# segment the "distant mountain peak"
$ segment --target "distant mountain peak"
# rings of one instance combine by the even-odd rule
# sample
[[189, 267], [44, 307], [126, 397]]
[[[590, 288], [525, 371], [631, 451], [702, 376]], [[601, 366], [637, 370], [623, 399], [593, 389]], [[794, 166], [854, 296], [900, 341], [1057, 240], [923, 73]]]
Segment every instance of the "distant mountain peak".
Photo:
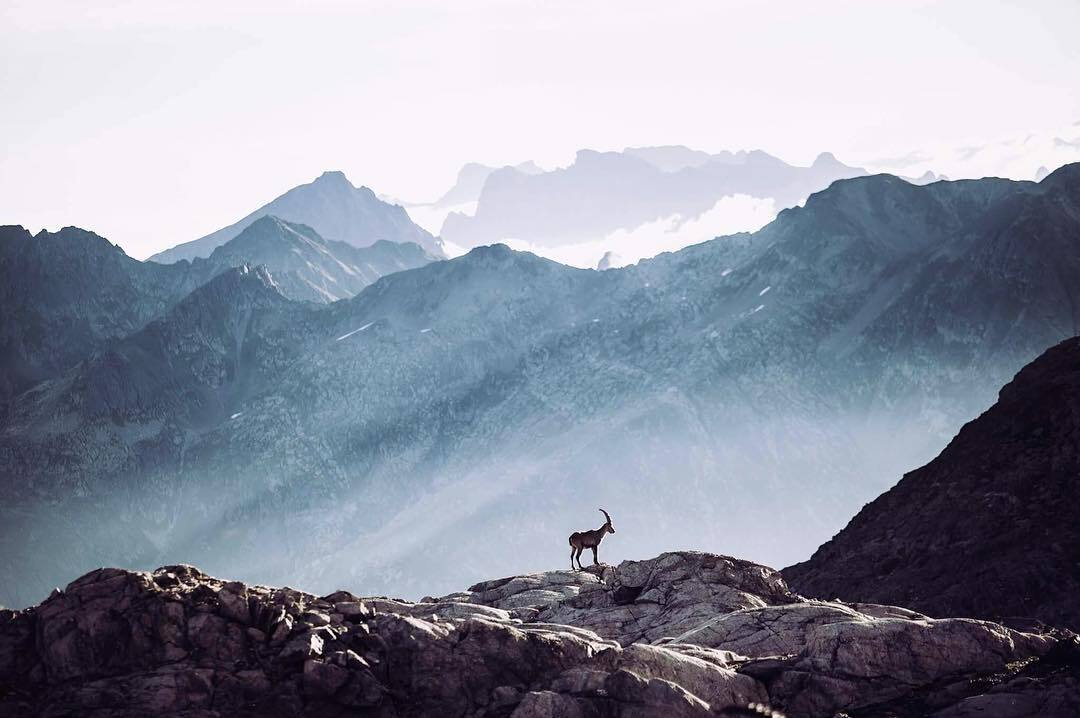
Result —
[[179, 245], [151, 257], [152, 261], [163, 263], [208, 256], [218, 247], [238, 236], [244, 229], [265, 215], [274, 215], [289, 222], [299, 222], [309, 227], [328, 240], [342, 241], [359, 248], [367, 247], [380, 239], [418, 244], [436, 256], [443, 256], [439, 243], [432, 235], [413, 223], [402, 207], [380, 200], [369, 187], [354, 186], [341, 171], [325, 171], [311, 182], [294, 187], [231, 225], [196, 240]]
[[468, 252], [464, 256], [473, 260], [485, 260], [492, 259], [505, 260], [511, 258], [517, 253], [504, 243], [492, 243], [494, 244], [480, 246], [472, 249]]
[[340, 183], [345, 184], [351, 187], [353, 186], [346, 176], [343, 171], [337, 170], [329, 170], [323, 172], [314, 182], [327, 183]]
[[825, 167], [830, 167], [845, 166], [830, 152], [821, 152], [815, 159], [812, 166], [820, 168]]

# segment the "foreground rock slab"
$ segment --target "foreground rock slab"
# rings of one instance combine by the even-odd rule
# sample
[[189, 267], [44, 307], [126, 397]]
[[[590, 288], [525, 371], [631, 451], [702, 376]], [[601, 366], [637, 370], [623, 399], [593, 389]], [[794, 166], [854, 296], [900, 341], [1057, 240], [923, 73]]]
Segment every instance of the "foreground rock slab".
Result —
[[1076, 715], [1080, 648], [1067, 632], [1025, 633], [987, 622], [964, 619], [934, 620], [903, 608], [808, 601], [790, 592], [776, 571], [751, 563], [705, 553], [677, 552], [651, 559], [577, 572], [558, 571], [489, 581], [457, 594], [418, 602], [337, 593], [320, 597], [289, 588], [270, 588], [217, 580], [190, 566], [165, 566], [151, 573], [102, 568], [81, 577], [33, 609], [0, 612], [0, 715], [9, 716], [423, 716], [559, 717], [769, 715], [808, 716], [943, 715]]

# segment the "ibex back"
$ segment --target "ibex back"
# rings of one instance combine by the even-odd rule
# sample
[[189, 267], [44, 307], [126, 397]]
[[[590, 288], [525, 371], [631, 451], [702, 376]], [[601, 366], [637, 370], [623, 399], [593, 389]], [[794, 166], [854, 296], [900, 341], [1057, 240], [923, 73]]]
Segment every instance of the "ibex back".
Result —
[[[571, 549], [571, 570], [584, 569], [580, 561], [580, 555], [585, 548], [592, 548], [594, 566], [599, 563], [597, 550], [600, 543], [607, 533], [615, 533], [610, 516], [602, 509], [598, 509], [605, 515], [606, 523], [598, 529], [581, 532], [575, 532], [570, 535], [569, 542]], [[577, 560], [577, 566], [573, 563]]]

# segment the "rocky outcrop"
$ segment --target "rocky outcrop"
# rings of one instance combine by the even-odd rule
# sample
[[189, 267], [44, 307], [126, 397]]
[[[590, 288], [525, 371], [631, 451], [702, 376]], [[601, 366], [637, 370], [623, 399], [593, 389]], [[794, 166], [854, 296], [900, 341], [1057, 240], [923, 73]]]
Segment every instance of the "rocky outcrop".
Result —
[[165, 566], [151, 573], [102, 568], [85, 575], [31, 609], [0, 612], [0, 711], [3, 715], [188, 716], [496, 716], [518, 718], [609, 716], [822, 715], [885, 715], [903, 700], [959, 717], [1007, 703], [1015, 716], [1067, 715], [1077, 704], [1075, 637], [1018, 632], [999, 625], [967, 619], [933, 620], [903, 609], [810, 602], [790, 593], [775, 570], [725, 557], [687, 551], [583, 572], [553, 572], [491, 581], [445, 597], [414, 602], [384, 598], [361, 598], [343, 591], [320, 597], [300, 591], [221, 581], [188, 566]]
[[1080, 338], [1072, 338], [1046, 351], [1003, 388], [997, 404], [965, 427], [935, 460], [904, 477], [895, 487], [865, 507], [840, 534], [819, 548], [809, 561], [785, 569], [784, 574], [796, 589], [811, 596], [903, 604], [932, 615], [966, 615], [1001, 620], [1024, 617], [1080, 631], [1080, 573], [1076, 559], [1080, 554], [1080, 376]]
[[788, 603], [795, 600], [778, 573], [769, 568], [738, 559], [699, 552], [665, 553], [649, 561], [625, 561], [617, 568], [596, 565], [585, 571], [561, 571], [489, 581], [473, 586], [465, 593], [451, 595], [472, 602], [511, 610], [520, 617], [545, 622], [582, 626], [625, 645], [639, 641], [650, 642], [677, 635], [699, 626], [713, 617], [741, 609]]

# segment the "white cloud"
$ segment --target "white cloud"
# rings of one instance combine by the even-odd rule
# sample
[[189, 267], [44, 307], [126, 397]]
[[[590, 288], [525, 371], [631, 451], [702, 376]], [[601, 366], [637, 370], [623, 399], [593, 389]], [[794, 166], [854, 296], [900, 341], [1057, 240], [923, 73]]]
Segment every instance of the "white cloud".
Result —
[[889, 172], [911, 176], [916, 176], [928, 170], [956, 179], [995, 176], [1016, 179], [1033, 179], [1040, 166], [1052, 171], [1065, 164], [1080, 161], [1080, 140], [1074, 127], [1067, 125], [1036, 131], [986, 137], [958, 146], [943, 144], [912, 151], [909, 155], [863, 162], [870, 171]]
[[448, 215], [453, 212], [471, 216], [475, 215], [478, 204], [477, 200], [460, 204], [440, 207], [428, 204], [406, 206], [406, 210], [412, 221], [438, 237], [441, 230], [443, 223]]
[[674, 251], [720, 236], [745, 231], [756, 231], [776, 217], [777, 209], [772, 198], [758, 198], [739, 194], [723, 197], [709, 210], [697, 217], [685, 219], [677, 214], [650, 222], [630, 230], [619, 229], [595, 241], [549, 248], [522, 240], [510, 238], [503, 240], [511, 248], [536, 254], [571, 266], [594, 269], [606, 252], [612, 252], [612, 267], [625, 266], [667, 251]]

